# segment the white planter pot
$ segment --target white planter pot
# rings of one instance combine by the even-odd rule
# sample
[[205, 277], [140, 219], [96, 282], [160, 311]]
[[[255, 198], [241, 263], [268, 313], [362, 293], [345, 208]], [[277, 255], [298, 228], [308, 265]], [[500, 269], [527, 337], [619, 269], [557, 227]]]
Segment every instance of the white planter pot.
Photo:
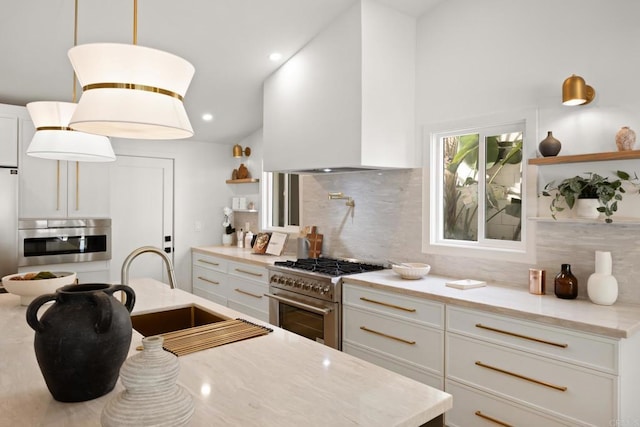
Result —
[[595, 219], [600, 216], [600, 212], [597, 211], [597, 209], [600, 205], [598, 199], [577, 199], [575, 203], [574, 210], [574, 214], [576, 218], [580, 218]]

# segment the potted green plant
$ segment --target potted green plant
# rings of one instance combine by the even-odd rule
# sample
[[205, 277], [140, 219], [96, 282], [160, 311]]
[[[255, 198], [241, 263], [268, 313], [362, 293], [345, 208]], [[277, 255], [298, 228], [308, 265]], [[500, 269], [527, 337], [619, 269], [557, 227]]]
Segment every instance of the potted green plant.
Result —
[[550, 206], [552, 217], [556, 220], [556, 214], [564, 210], [562, 204], [563, 200], [571, 210], [577, 202], [582, 199], [591, 199], [596, 201], [598, 206], [594, 208], [597, 214], [602, 213], [605, 215], [605, 222], [610, 223], [613, 221], [611, 217], [618, 208], [618, 201], [622, 200], [622, 195], [626, 192], [622, 185], [624, 181], [636, 185], [638, 178], [635, 172], [633, 179], [629, 173], [617, 170], [615, 174], [617, 178], [612, 180], [595, 173], [586, 173], [586, 176], [575, 176], [570, 178], [566, 178], [556, 185], [554, 180], [545, 185], [542, 195], [545, 196], [553, 197]]

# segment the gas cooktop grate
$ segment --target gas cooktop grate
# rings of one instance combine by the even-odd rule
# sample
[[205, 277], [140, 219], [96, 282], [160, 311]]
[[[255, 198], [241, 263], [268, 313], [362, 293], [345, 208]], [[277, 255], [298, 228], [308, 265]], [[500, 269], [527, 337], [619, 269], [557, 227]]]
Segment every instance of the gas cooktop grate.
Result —
[[285, 267], [293, 269], [307, 271], [332, 276], [340, 276], [384, 269], [382, 265], [364, 263], [328, 258], [318, 258], [316, 259], [299, 259], [295, 261], [278, 261], [273, 264], [276, 266]]

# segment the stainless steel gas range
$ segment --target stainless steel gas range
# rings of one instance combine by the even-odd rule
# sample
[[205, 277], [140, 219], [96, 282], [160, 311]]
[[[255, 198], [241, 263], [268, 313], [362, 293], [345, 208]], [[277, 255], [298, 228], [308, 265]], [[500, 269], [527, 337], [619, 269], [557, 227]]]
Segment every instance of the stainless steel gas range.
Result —
[[269, 294], [265, 295], [271, 299], [269, 310], [270, 323], [331, 347], [341, 350], [341, 334], [342, 276], [383, 269], [381, 265], [328, 258], [300, 259], [293, 261], [276, 262], [269, 270]]

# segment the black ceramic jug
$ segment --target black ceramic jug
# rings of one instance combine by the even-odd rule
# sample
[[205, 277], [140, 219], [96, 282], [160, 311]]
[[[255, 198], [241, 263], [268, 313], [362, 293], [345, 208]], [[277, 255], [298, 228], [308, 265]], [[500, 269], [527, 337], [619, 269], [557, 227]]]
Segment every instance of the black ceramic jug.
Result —
[[[26, 321], [35, 331], [34, 346], [37, 360], [48, 388], [55, 400], [66, 402], [77, 402], [90, 400], [101, 396], [113, 390], [119, 375], [119, 371], [128, 354], [132, 335], [132, 327], [130, 313], [135, 303], [135, 294], [132, 288], [124, 285], [91, 284], [61, 286], [54, 294], [46, 294], [34, 299], [28, 307], [26, 313]], [[126, 296], [125, 304], [120, 303], [112, 294], [117, 291], [122, 291]], [[38, 319], [38, 310], [48, 301], [55, 301]]]

